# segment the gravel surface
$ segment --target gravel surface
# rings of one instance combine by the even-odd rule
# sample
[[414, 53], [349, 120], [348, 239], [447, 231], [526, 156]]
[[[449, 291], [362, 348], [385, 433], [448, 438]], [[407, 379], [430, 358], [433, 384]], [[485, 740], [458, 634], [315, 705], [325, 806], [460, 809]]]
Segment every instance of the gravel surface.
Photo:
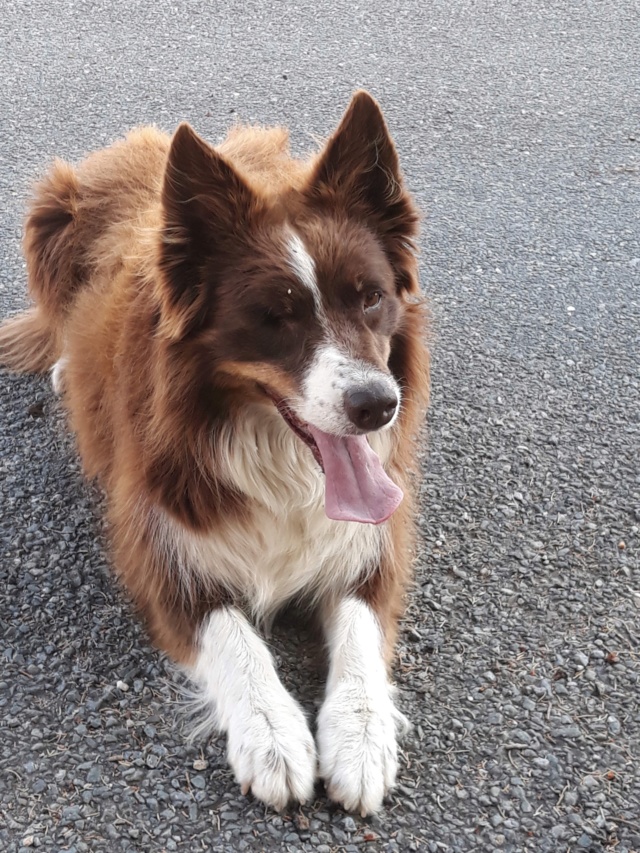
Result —
[[[3, 0], [0, 21], [0, 314], [24, 304], [24, 270], [20, 252], [21, 217], [29, 183], [53, 154], [75, 158], [145, 121], [171, 129], [184, 117], [213, 140], [235, 119], [290, 123], [298, 151], [333, 128], [354, 87], [364, 85], [380, 98], [398, 142], [409, 182], [427, 213], [422, 255], [423, 280], [433, 306], [434, 385], [420, 522], [422, 535], [416, 587], [401, 638], [397, 671], [401, 706], [415, 724], [404, 746], [399, 785], [380, 816], [365, 821], [330, 807], [320, 787], [314, 805], [279, 816], [240, 794], [225, 763], [223, 739], [188, 746], [176, 675], [145, 640], [109, 576], [99, 521], [99, 495], [82, 482], [60, 412], [46, 380], [0, 377], [0, 847], [6, 851], [297, 851], [640, 851], [640, 751], [639, 388], [640, 18], [636, 0], [517, 2], [333, 0], [295, 3], [44, 0]], [[273, 643], [286, 684], [312, 712], [322, 697], [322, 648], [292, 616], [278, 628]]]

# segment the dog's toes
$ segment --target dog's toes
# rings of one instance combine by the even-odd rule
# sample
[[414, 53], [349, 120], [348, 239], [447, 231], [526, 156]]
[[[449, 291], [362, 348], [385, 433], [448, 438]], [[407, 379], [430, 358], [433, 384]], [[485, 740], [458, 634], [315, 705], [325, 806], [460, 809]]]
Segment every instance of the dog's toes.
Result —
[[257, 798], [281, 811], [292, 801], [301, 802], [311, 797], [313, 791], [315, 779], [315, 754], [312, 758], [305, 748], [294, 754], [290, 751], [286, 758], [283, 754], [278, 758], [273, 757], [266, 765], [260, 768], [254, 777], [251, 787], [253, 793]]
[[363, 817], [380, 810], [385, 796], [395, 783], [398, 763], [396, 733], [398, 725], [398, 714], [388, 695], [368, 695], [345, 684], [328, 696], [321, 710], [318, 723], [318, 739], [320, 762], [320, 774], [325, 781], [327, 793], [330, 799], [341, 804], [346, 810], [360, 813]]
[[234, 770], [243, 794], [247, 794], [250, 789], [254, 796], [278, 810], [284, 809], [291, 800], [301, 802], [311, 799], [314, 788], [317, 763], [315, 745], [303, 714], [294, 701], [284, 702], [280, 696], [281, 703], [266, 703], [239, 724], [233, 725], [228, 734], [229, 760]]

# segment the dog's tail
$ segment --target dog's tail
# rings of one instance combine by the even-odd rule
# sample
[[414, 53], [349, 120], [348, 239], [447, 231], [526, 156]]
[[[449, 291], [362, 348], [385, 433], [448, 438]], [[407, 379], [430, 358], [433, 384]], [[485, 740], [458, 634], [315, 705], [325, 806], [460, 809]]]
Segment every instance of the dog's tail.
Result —
[[45, 372], [54, 364], [58, 357], [58, 348], [55, 335], [38, 308], [32, 308], [7, 319], [0, 324], [0, 366], [15, 372]]
[[25, 224], [24, 247], [27, 264], [29, 291], [35, 303], [35, 307], [5, 320], [0, 326], [0, 366], [18, 372], [43, 372], [52, 367], [59, 356], [63, 325], [70, 305], [86, 277], [78, 225], [78, 211], [80, 200], [80, 187], [76, 172], [69, 164], [58, 160], [36, 186]]
[[78, 177], [73, 167], [61, 160], [56, 160], [47, 174], [36, 186], [25, 224], [24, 247], [31, 295], [43, 314], [55, 323], [61, 323], [79, 288], [86, 279], [86, 272], [79, 230], [79, 209], [81, 205], [81, 192]]

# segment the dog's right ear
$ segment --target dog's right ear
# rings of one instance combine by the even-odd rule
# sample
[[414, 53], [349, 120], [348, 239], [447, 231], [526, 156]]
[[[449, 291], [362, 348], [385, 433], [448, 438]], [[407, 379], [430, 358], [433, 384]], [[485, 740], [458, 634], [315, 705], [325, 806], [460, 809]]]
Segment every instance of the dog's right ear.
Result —
[[162, 193], [163, 224], [159, 252], [160, 283], [163, 312], [162, 329], [169, 338], [178, 339], [199, 326], [204, 321], [215, 282], [215, 269], [220, 267], [232, 244], [242, 239], [257, 201], [252, 191], [230, 164], [199, 136], [187, 123], [182, 123], [174, 134], [168, 156]]

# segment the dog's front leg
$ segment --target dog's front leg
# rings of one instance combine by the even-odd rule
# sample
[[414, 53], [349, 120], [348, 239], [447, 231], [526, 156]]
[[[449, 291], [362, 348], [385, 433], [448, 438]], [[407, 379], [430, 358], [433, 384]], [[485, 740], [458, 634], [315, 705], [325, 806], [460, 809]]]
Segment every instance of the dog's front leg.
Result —
[[314, 742], [302, 710], [285, 689], [277, 676], [271, 656], [265, 644], [241, 612], [235, 607], [219, 607], [204, 619], [199, 634], [199, 654], [190, 674], [202, 691], [205, 702], [215, 716], [215, 725], [227, 733], [229, 761], [244, 794], [251, 790], [255, 796], [278, 809], [284, 808], [290, 800], [307, 801], [313, 794], [316, 771], [316, 756]]
[[364, 816], [379, 809], [385, 795], [395, 782], [398, 762], [397, 734], [408, 727], [407, 721], [394, 705], [385, 659], [386, 641], [377, 613], [364, 598], [354, 594], [325, 609], [324, 620], [329, 649], [330, 665], [326, 696], [318, 718], [318, 743], [321, 775], [324, 779], [329, 796], [349, 810], [358, 811]]

